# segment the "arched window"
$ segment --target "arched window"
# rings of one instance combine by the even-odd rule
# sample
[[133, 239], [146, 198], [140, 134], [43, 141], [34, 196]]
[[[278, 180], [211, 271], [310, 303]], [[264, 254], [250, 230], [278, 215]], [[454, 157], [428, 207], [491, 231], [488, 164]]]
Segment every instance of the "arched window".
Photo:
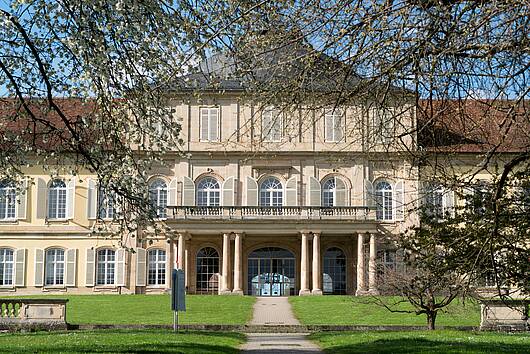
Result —
[[0, 182], [0, 220], [13, 219], [16, 217], [16, 189], [14, 183], [10, 181], [5, 180]]
[[114, 285], [115, 281], [115, 251], [111, 249], [100, 249], [97, 253], [97, 275], [96, 273], [97, 282], [96, 280], [97, 285]]
[[335, 206], [336, 196], [335, 197], [336, 185], [335, 178], [333, 177], [324, 181], [322, 188], [322, 206], [327, 207], [331, 207]]
[[207, 293], [214, 294], [218, 292], [219, 266], [219, 254], [213, 247], [205, 247], [198, 251], [196, 266], [197, 264], [196, 273], [196, 291], [199, 293]]
[[220, 205], [220, 187], [219, 183], [215, 178], [211, 177], [205, 177], [200, 180], [197, 185], [197, 206], [212, 206], [216, 207]]
[[64, 251], [65, 250], [61, 249], [54, 248], [46, 250], [45, 257], [45, 284], [54, 286], [55, 285], [63, 285], [64, 281], [65, 263]]
[[115, 199], [113, 194], [107, 189], [100, 185], [98, 193], [98, 218], [103, 219], [113, 219], [115, 212]]
[[157, 218], [162, 218], [160, 219], [166, 218], [167, 198], [167, 184], [161, 179], [156, 179], [150, 184], [149, 191], [149, 195], [150, 201], [155, 213]]
[[375, 189], [375, 197], [377, 210], [376, 211], [376, 218], [379, 220], [393, 220], [393, 196], [392, 187], [387, 181], [381, 181], [376, 184]]
[[48, 197], [48, 219], [66, 219], [67, 192], [67, 188], [65, 182], [57, 179], [52, 181], [49, 188]]
[[346, 294], [346, 257], [343, 251], [336, 247], [331, 247], [324, 253], [323, 272], [323, 294]]
[[273, 206], [283, 206], [283, 187], [281, 183], [277, 178], [273, 177], [268, 177], [261, 183], [260, 188], [260, 206], [264, 206], [268, 207]]
[[166, 267], [166, 252], [163, 250], [157, 249], [153, 249], [148, 251], [148, 285], [165, 285]]
[[5, 248], [0, 248], [0, 286], [6, 286], [13, 285], [14, 260], [14, 254], [13, 250]]

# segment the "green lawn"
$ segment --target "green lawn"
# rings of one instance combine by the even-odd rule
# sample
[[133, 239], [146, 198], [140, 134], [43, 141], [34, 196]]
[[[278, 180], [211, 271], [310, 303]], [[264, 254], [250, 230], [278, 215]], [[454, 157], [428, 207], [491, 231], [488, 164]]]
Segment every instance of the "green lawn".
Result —
[[328, 353], [390, 353], [394, 354], [425, 353], [447, 353], [451, 354], [462, 353], [530, 353], [530, 334], [526, 333], [511, 334], [507, 333], [485, 332], [471, 332], [442, 330], [430, 332], [424, 331], [390, 332], [333, 332], [312, 334], [310, 338], [320, 345]]
[[100, 330], [98, 331], [47, 332], [4, 334], [0, 334], [0, 353], [41, 353], [45, 352], [62, 353], [74, 352], [107, 353], [238, 353], [237, 347], [245, 341], [244, 335], [234, 333], [194, 332], [176, 334], [168, 330], [144, 330], [140, 331], [126, 330]]
[[[290, 297], [289, 299], [296, 317], [300, 320], [302, 324], [325, 325], [426, 325], [426, 319], [425, 315], [417, 316], [413, 314], [392, 313], [384, 308], [373, 303], [369, 303], [370, 298], [364, 297], [342, 296], [304, 296], [302, 297]], [[463, 326], [478, 326], [480, 323], [480, 305], [469, 301], [465, 305], [455, 302], [448, 307], [448, 313], [440, 313], [437, 318], [436, 325]], [[403, 308], [410, 308], [408, 304], [403, 304]]]
[[[72, 324], [172, 324], [173, 314], [170, 308], [170, 295], [71, 295], [69, 296], [48, 296], [52, 298], [65, 298], [69, 299], [67, 307], [67, 321]], [[187, 295], [186, 300], [187, 312], [179, 312], [179, 323], [184, 324], [244, 324], [252, 317], [252, 308], [255, 301], [255, 297], [243, 296], [225, 296]]]

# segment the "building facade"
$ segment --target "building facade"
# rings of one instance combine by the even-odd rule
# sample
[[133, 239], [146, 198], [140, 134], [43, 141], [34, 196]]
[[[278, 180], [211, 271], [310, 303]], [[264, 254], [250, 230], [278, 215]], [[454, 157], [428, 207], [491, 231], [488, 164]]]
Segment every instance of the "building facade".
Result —
[[[88, 173], [67, 175], [68, 166], [56, 166], [60, 176], [54, 179], [37, 165], [23, 169], [27, 177], [22, 194], [17, 194], [15, 186], [7, 181], [0, 182], [0, 292], [13, 295], [55, 293], [79, 294], [100, 293], [160, 293], [169, 290], [171, 269], [185, 269], [187, 291], [191, 294], [225, 294], [273, 296], [344, 294], [376, 294], [378, 273], [382, 267], [398, 267], [399, 255], [392, 243], [393, 238], [419, 223], [418, 207], [421, 200], [435, 207], [436, 217], [443, 217], [465, 202], [465, 192], [432, 185], [425, 189], [425, 181], [437, 173], [423, 166], [410, 152], [426, 150], [428, 137], [416, 135], [419, 119], [421, 107], [409, 92], [390, 95], [383, 106], [361, 97], [339, 104], [264, 104], [247, 96], [238, 80], [205, 80], [212, 73], [190, 74], [185, 84], [167, 91], [174, 121], [182, 127], [180, 145], [164, 155], [164, 164], [149, 171], [149, 195], [159, 223], [164, 225], [167, 235], [160, 235], [148, 227], [119, 238], [111, 237], [106, 230], [116, 222], [114, 199], [101, 189], [95, 176]], [[455, 175], [469, 175], [479, 182], [492, 179], [487, 170], [479, 169], [480, 155], [476, 144], [469, 146], [460, 143], [449, 153], [441, 152], [439, 164], [450, 166]], [[463, 136], [479, 136], [485, 124], [476, 123], [476, 130], [463, 132], [471, 126], [467, 123], [452, 129]], [[509, 147], [499, 156], [509, 157], [515, 150]], [[434, 140], [445, 137], [430, 127]], [[448, 112], [449, 118], [458, 116], [457, 112]], [[493, 140], [489, 134], [484, 142]], [[448, 145], [443, 141], [433, 145]]]
[[[37, 167], [27, 169], [26, 192], [14, 203], [9, 197], [0, 204], [0, 291], [13, 294], [70, 293], [156, 293], [166, 291], [170, 286], [170, 273], [173, 268], [185, 268], [188, 293], [241, 294], [264, 296], [284, 296], [314, 294], [376, 294], [377, 262], [395, 263], [395, 253], [384, 240], [410, 227], [416, 218], [406, 210], [416, 202], [418, 184], [417, 169], [397, 147], [385, 144], [380, 131], [373, 140], [363, 131], [384, 117], [366, 105], [313, 109], [298, 107], [288, 111], [273, 107], [262, 107], [244, 99], [238, 92], [206, 92], [199, 100], [187, 94], [176, 94], [171, 101], [175, 118], [182, 126], [183, 151], [188, 154], [167, 154], [165, 166], [153, 170], [149, 185], [151, 201], [156, 206], [159, 219], [171, 229], [170, 238], [154, 235], [148, 228], [121, 243], [98, 230], [102, 223], [112, 223], [114, 207], [91, 174], [83, 174], [53, 179]], [[402, 113], [403, 126], [414, 126], [414, 105], [392, 107]], [[15, 190], [5, 182], [0, 191], [7, 196]], [[413, 145], [413, 137], [406, 137], [405, 144]]]

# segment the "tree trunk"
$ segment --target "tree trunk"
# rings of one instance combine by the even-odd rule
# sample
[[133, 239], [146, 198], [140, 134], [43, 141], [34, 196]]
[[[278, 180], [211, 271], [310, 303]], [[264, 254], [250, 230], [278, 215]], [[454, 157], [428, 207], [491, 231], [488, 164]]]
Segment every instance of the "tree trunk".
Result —
[[435, 322], [436, 320], [437, 312], [427, 312], [427, 318], [428, 330], [435, 330]]

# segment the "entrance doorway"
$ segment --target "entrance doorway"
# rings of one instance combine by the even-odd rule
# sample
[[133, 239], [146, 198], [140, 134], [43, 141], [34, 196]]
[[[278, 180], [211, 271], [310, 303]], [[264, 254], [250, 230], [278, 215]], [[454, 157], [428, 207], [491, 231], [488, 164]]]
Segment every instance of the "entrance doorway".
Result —
[[286, 296], [295, 295], [295, 258], [292, 252], [282, 248], [274, 247], [266, 247], [254, 251], [248, 255], [248, 291], [249, 295], [258, 296]]

